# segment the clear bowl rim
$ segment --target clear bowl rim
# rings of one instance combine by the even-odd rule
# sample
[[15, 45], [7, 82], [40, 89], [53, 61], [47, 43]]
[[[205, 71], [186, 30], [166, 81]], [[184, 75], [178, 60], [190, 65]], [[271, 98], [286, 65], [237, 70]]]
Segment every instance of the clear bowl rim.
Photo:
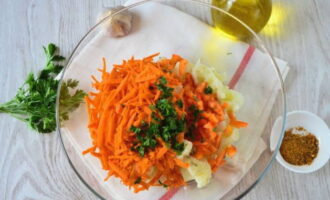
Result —
[[[59, 136], [61, 145], [63, 149], [71, 167], [79, 178], [90, 191], [100, 199], [106, 199], [91, 187], [80, 174], [72, 162], [65, 147], [62, 137], [59, 110], [59, 102], [60, 90], [65, 72], [72, 62], [72, 59], [82, 43], [87, 37], [91, 33], [101, 24], [105, 21], [116, 15], [120, 13], [138, 6], [143, 5], [149, 2], [163, 2], [167, 0], [142, 0], [122, 8], [115, 12], [105, 17], [94, 25], [89, 30], [79, 41], [73, 50], [68, 59], [67, 63], [60, 76], [57, 92], [56, 105], [56, 122], [57, 132]], [[207, 7], [211, 9], [214, 9], [232, 18], [238, 22], [246, 28], [253, 36], [257, 41], [263, 51], [267, 54], [271, 61], [273, 67], [275, 68], [277, 77], [280, 82], [280, 93], [283, 104], [283, 111], [282, 115], [283, 119], [279, 141], [283, 140], [286, 122], [287, 115], [286, 94], [285, 90], [284, 83], [280, 70], [274, 58], [259, 36], [246, 24], [242, 21], [233, 15], [228, 12], [209, 3], [204, 2], [197, 0], [178, 0], [181, 2], [187, 2], [199, 4], [201, 6]], [[278, 142], [276, 147], [270, 159], [258, 178], [243, 192], [234, 199], [240, 199], [246, 195], [250, 191], [261, 181], [270, 168], [275, 159], [281, 145], [281, 142]], [[228, 193], [235, 188], [232, 188]], [[174, 0], [170, 0], [170, 1], [174, 2]]]

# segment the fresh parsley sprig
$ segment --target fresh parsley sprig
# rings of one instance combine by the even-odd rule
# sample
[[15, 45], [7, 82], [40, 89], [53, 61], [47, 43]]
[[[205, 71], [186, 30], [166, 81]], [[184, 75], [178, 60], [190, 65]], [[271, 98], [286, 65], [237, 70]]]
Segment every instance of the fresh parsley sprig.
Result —
[[[0, 105], [0, 113], [7, 113], [20, 120], [25, 122], [33, 129], [40, 133], [50, 133], [56, 129], [55, 106], [59, 81], [54, 78], [60, 73], [64, 66], [58, 64], [66, 58], [57, 54], [58, 48], [52, 43], [43, 49], [46, 56], [46, 65], [36, 77], [32, 72], [28, 76], [22, 87], [19, 88], [15, 97], [9, 101]], [[68, 80], [62, 84], [60, 102], [60, 120], [68, 120], [68, 113], [76, 109], [83, 100], [85, 93], [81, 90], [76, 90], [73, 95], [70, 94], [70, 90], [75, 89], [79, 82], [75, 80]]]

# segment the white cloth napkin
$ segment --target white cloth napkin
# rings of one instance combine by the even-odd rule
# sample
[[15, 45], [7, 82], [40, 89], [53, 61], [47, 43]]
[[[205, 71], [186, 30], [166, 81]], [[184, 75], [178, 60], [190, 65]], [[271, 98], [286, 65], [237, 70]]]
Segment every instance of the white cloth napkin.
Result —
[[[214, 67], [220, 72], [226, 72], [229, 81], [240, 64], [249, 46], [248, 44], [231, 40], [219, 35], [213, 28], [193, 17], [172, 7], [152, 2], [150, 2], [130, 10], [134, 13], [133, 30], [129, 35], [121, 38], [110, 38], [106, 31], [102, 31], [94, 37], [72, 62], [65, 75], [65, 79], [72, 78], [80, 80], [79, 87], [87, 91], [92, 91], [90, 75], [100, 76], [96, 69], [101, 67], [102, 56], [106, 58], [109, 66], [131, 57], [141, 58], [159, 51], [162, 56], [170, 57], [175, 52], [193, 63], [200, 59], [204, 63]], [[217, 172], [209, 185], [205, 188], [197, 190], [191, 190], [192, 185], [179, 190], [171, 199], [219, 199], [235, 186], [258, 159], [266, 147], [265, 142], [260, 138], [274, 102], [276, 95], [270, 95], [278, 92], [279, 86], [268, 56], [256, 48], [244, 71], [235, 89], [243, 93], [246, 102], [237, 114], [239, 119], [249, 122], [249, 128], [241, 131], [240, 137], [236, 144], [239, 153], [226, 165]], [[87, 168], [109, 195], [116, 199], [157, 200], [168, 191], [164, 188], [156, 187], [136, 194], [120, 183], [119, 179], [113, 178], [106, 182], [102, 182], [106, 175], [97, 159], [89, 155], [80, 156]], [[62, 134], [72, 146], [75, 151], [80, 155], [82, 151], [91, 146], [91, 141], [87, 127], [87, 115], [85, 107], [81, 106], [78, 110], [73, 113], [62, 129]], [[276, 59], [278, 66], [284, 78], [288, 71], [287, 63], [281, 60]], [[254, 79], [254, 75], [259, 77]]]

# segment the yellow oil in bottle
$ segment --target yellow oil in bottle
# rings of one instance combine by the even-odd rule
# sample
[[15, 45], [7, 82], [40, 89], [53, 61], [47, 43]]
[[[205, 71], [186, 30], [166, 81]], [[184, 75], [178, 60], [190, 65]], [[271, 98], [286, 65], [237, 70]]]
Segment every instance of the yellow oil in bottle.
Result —
[[[259, 32], [265, 26], [271, 15], [272, 5], [271, 0], [212, 0], [212, 4], [230, 13], [247, 24], [248, 26], [256, 32]], [[235, 20], [229, 16], [213, 9], [212, 12], [212, 16], [214, 23], [215, 27], [218, 28], [226, 33], [239, 38], [247, 38], [251, 36], [251, 34], [245, 27]]]

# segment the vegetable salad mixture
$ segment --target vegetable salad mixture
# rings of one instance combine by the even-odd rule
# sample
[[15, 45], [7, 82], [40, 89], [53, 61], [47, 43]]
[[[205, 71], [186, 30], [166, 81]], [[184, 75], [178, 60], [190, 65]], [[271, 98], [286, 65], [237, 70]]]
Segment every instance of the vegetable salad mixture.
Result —
[[158, 53], [142, 59], [134, 59], [124, 60], [122, 64], [113, 66], [111, 72], [107, 71], [105, 59], [103, 61], [103, 69], [99, 70], [101, 74], [101, 81], [92, 76], [95, 91], [88, 94], [85, 98], [87, 105], [89, 120], [88, 126], [92, 140], [92, 147], [84, 151], [83, 155], [89, 153], [99, 159], [103, 169], [107, 171], [108, 175], [105, 180], [113, 176], [120, 178], [123, 183], [138, 192], [147, 189], [152, 186], [161, 186], [170, 188], [183, 186], [190, 180], [195, 180], [198, 187], [203, 187], [209, 183], [213, 172], [225, 163], [225, 158], [235, 156], [236, 148], [230, 143], [224, 143], [223, 139], [228, 138], [237, 133], [238, 128], [246, 127], [247, 123], [237, 120], [234, 113], [242, 104], [242, 96], [224, 85], [222, 77], [212, 68], [199, 63], [192, 67], [186, 60], [175, 54], [170, 58], [161, 58], [156, 61]]

